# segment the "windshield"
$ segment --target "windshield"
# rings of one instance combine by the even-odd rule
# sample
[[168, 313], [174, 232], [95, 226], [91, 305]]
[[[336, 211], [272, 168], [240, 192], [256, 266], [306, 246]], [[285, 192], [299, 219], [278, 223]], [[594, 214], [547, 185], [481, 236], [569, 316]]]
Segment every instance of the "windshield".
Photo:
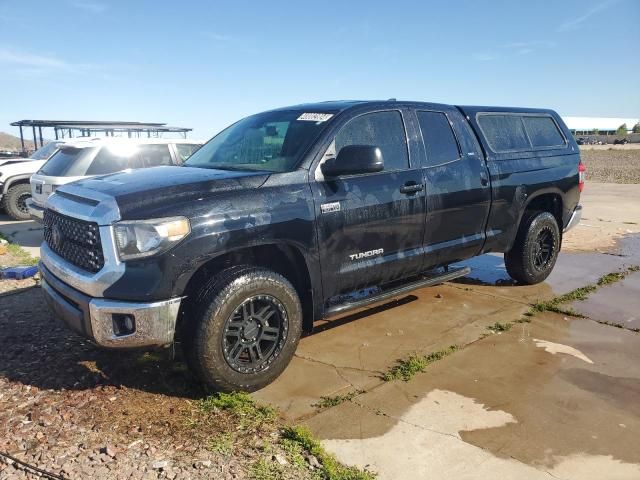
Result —
[[61, 149], [50, 158], [42, 167], [38, 173], [43, 175], [52, 176], [84, 176], [87, 169], [87, 162], [97, 149], [99, 147], [81, 148], [66, 147]]
[[35, 160], [46, 160], [51, 157], [54, 152], [58, 149], [59, 143], [55, 142], [52, 142], [45, 145], [39, 149], [34, 152], [29, 158]]
[[201, 146], [200, 144], [186, 144], [180, 143], [175, 145], [180, 163], [182, 163], [190, 157], [194, 152], [198, 150]]
[[293, 170], [298, 164], [303, 154], [323, 129], [333, 114], [329, 113], [307, 113], [300, 111], [277, 111], [258, 114], [239, 121], [214, 137], [185, 161], [185, 166], [229, 170], [284, 172]]

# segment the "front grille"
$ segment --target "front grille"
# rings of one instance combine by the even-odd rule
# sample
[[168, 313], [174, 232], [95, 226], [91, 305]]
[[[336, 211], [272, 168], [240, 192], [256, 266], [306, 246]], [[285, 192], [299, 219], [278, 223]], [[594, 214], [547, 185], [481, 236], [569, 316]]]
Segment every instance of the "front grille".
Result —
[[43, 219], [44, 227], [44, 238], [48, 246], [57, 254], [74, 265], [93, 273], [98, 272], [104, 265], [104, 260], [98, 224], [94, 222], [90, 222], [70, 217], [46, 208]]

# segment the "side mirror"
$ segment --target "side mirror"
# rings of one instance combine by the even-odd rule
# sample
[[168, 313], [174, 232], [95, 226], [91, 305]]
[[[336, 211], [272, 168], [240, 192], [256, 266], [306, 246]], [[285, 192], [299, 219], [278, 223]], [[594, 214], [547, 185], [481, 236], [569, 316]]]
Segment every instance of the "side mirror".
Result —
[[381, 172], [384, 168], [384, 164], [381, 150], [377, 146], [363, 145], [350, 145], [342, 148], [336, 157], [328, 160], [322, 164], [321, 169], [323, 173], [326, 177], [336, 177], [344, 175], [348, 175]]

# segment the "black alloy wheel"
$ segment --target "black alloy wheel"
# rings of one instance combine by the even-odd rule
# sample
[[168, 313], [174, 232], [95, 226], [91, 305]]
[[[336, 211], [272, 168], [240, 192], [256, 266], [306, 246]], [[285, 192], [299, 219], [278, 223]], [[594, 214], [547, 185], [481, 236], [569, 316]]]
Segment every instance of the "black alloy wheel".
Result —
[[258, 295], [247, 299], [239, 306], [235, 310], [225, 322], [223, 338], [223, 347], [225, 359], [231, 368], [240, 373], [257, 373], [267, 368], [279, 354], [286, 340], [288, 332], [288, 317], [285, 308], [275, 297], [268, 295]]

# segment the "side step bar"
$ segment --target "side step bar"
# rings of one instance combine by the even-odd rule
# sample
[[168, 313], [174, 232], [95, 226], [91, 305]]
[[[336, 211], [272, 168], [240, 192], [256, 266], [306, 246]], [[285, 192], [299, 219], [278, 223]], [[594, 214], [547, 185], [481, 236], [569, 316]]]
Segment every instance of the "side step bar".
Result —
[[419, 288], [431, 286], [443, 283], [469, 274], [471, 271], [471, 267], [459, 267], [461, 268], [450, 269], [440, 274], [428, 275], [423, 276], [420, 280], [391, 289], [370, 297], [361, 300], [334, 305], [325, 310], [325, 315], [328, 316], [344, 312], [353, 309], [359, 308], [391, 298], [401, 296]]

